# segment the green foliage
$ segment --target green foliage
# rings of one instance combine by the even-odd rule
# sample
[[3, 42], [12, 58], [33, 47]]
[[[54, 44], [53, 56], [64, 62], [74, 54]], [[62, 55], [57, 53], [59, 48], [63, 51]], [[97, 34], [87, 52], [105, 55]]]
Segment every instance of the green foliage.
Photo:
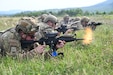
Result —
[[54, 10], [50, 10], [36, 11], [27, 11], [23, 12], [13, 15], [14, 16], [18, 17], [16, 16], [20, 17], [18, 16], [35, 16], [36, 17], [42, 15], [40, 14], [48, 13], [46, 14], [50, 13], [56, 16], [65, 16], [63, 15], [67, 14], [71, 16], [80, 16], [84, 15], [87, 16], [96, 14], [97, 15], [102, 15], [109, 14], [113, 14], [113, 11], [109, 12], [109, 13], [104, 11], [102, 12], [98, 11], [94, 12], [86, 11], [88, 10], [84, 11], [82, 9], [78, 8], [74, 8], [72, 9], [68, 9]]
[[[40, 60], [35, 58], [30, 60], [22, 60], [24, 61], [16, 60], [12, 59], [8, 57], [6, 58], [1, 58], [0, 61], [0, 75], [112, 75], [113, 73], [113, 27], [112, 25], [113, 15], [97, 15], [93, 16], [89, 16], [91, 19], [96, 21], [101, 22], [104, 24], [102, 25], [97, 27], [95, 31], [93, 31], [93, 40], [91, 44], [87, 45], [82, 45], [82, 41], [74, 42], [67, 43], [65, 47], [61, 49], [57, 50], [60, 52], [64, 52], [64, 56], [65, 55], [63, 59], [62, 59], [58, 57], [53, 58], [55, 59], [46, 60], [48, 61]], [[3, 26], [4, 22], [11, 23], [15, 23], [16, 20], [18, 20], [18, 18], [13, 18], [14, 17], [10, 18], [0, 18], [0, 30], [5, 29]], [[84, 33], [84, 31], [77, 31], [77, 38], [83, 37]], [[7, 26], [12, 27], [12, 25], [10, 24]], [[9, 21], [11, 22], [6, 22]]]

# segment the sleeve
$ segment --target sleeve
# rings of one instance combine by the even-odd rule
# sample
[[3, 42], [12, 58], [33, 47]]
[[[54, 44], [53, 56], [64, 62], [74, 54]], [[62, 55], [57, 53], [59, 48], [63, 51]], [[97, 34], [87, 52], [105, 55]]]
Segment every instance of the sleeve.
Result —
[[81, 23], [80, 22], [79, 20], [77, 23], [77, 28], [80, 29], [84, 29]]
[[9, 31], [5, 32], [1, 37], [3, 46], [3, 49], [6, 55], [8, 55], [16, 57], [19, 53], [21, 50], [20, 44], [19, 41], [14, 38], [14, 34]]
[[46, 33], [50, 33], [55, 31], [53, 28], [46, 24], [47, 25], [42, 26], [40, 29], [41, 32]]
[[44, 23], [41, 23], [37, 26], [39, 26], [39, 30], [36, 34], [36, 37], [39, 38], [44, 37], [44, 34], [47, 33], [56, 32], [53, 28], [48, 25]]

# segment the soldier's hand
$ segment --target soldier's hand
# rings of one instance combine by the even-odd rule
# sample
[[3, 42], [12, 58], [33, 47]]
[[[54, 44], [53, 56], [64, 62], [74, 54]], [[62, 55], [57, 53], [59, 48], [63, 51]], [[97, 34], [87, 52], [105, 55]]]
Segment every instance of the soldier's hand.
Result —
[[66, 42], [61, 40], [59, 40], [59, 42], [56, 46], [56, 48], [60, 48], [64, 47], [64, 46]]
[[35, 52], [38, 53], [42, 54], [44, 52], [46, 45], [37, 45], [39, 46], [35, 48]]
[[73, 32], [73, 29], [68, 29], [65, 33], [65, 34], [69, 34], [69, 33]]

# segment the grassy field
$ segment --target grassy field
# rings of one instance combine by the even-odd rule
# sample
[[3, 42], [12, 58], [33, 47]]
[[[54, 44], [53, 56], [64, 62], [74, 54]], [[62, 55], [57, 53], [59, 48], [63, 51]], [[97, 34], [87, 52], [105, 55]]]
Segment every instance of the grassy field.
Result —
[[[10, 58], [1, 58], [0, 61], [0, 75], [113, 75], [113, 15], [99, 15], [95, 16], [88, 16], [90, 17], [92, 21], [102, 22], [104, 24], [102, 25], [97, 27], [95, 31], [93, 31], [93, 40], [91, 44], [83, 46], [81, 43], [81, 41], [75, 42], [73, 42], [67, 43], [65, 47], [59, 50], [60, 51], [64, 52], [64, 56], [65, 55], [63, 59], [57, 57], [57, 58], [50, 60], [44, 61], [43, 59], [41, 60], [35, 58], [30, 60], [24, 60], [22, 61], [14, 60]], [[11, 18], [7, 17], [5, 18], [1, 17], [0, 20], [0, 28], [1, 32], [3, 30], [14, 26], [19, 18], [13, 17]], [[77, 34], [78, 37], [80, 37], [83, 35], [83, 31], [78, 31]]]

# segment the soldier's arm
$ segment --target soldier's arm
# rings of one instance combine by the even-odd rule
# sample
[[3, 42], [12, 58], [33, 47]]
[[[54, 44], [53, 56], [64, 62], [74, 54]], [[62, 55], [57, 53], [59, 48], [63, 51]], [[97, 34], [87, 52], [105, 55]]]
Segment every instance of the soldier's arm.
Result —
[[45, 46], [46, 45], [38, 45], [38, 47], [36, 47], [36, 48], [25, 53], [19, 55], [19, 57], [24, 58], [30, 58], [37, 57], [41, 57], [44, 52]]
[[7, 56], [11, 56], [15, 58], [23, 59], [28, 58], [32, 58], [37, 55], [41, 55], [42, 54], [35, 49], [25, 52], [25, 51], [21, 49], [21, 45], [19, 40], [15, 39], [13, 34], [9, 32], [7, 32], [2, 35], [2, 39], [3, 49], [6, 55]]

